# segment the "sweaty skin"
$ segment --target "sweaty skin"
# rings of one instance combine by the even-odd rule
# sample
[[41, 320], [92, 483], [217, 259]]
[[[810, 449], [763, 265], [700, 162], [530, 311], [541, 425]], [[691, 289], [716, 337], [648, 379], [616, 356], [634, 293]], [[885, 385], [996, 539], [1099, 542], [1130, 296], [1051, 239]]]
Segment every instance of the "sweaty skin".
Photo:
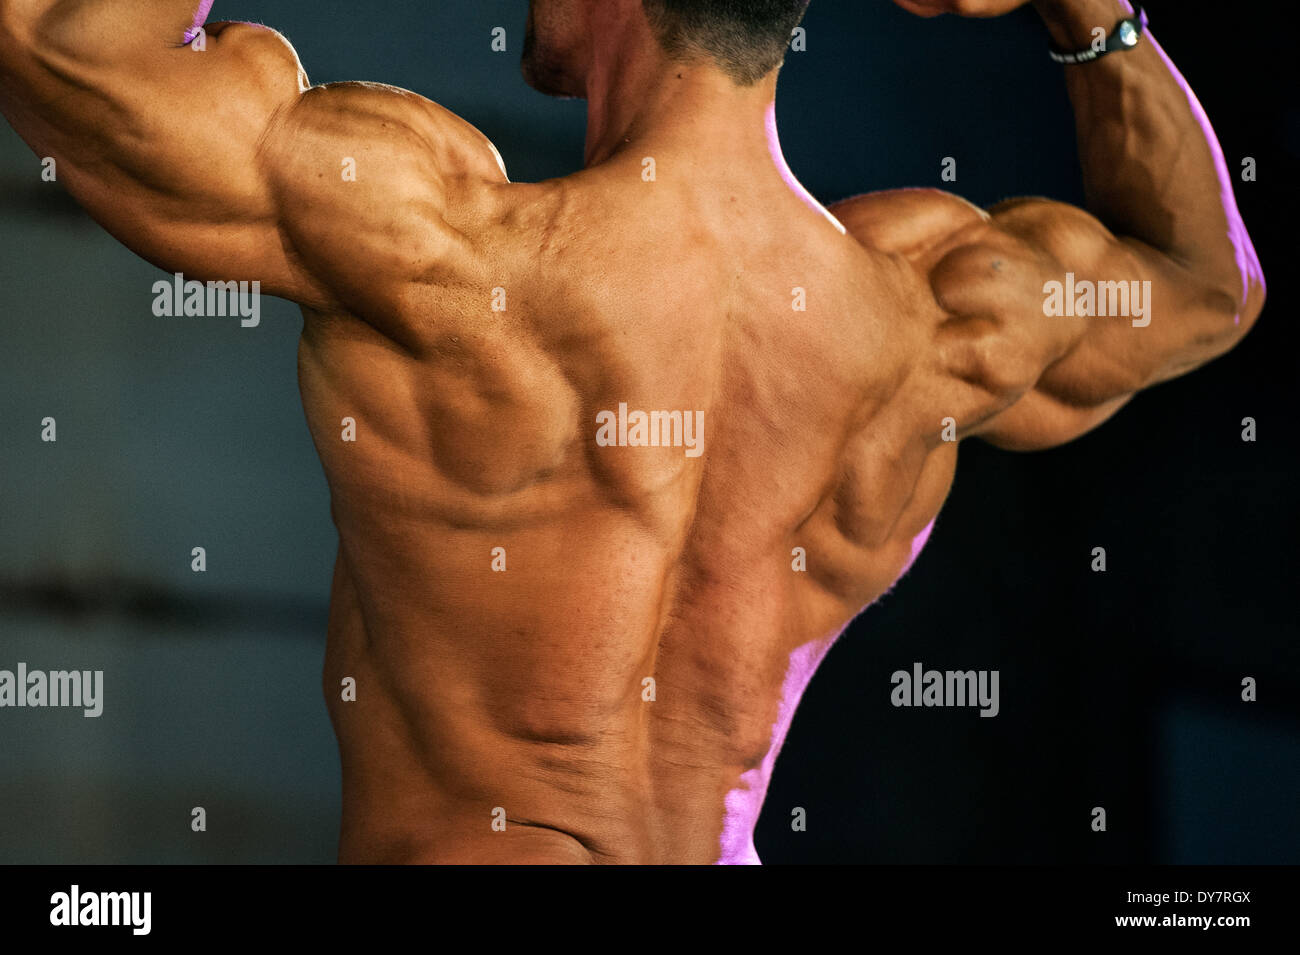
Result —
[[[933, 189], [870, 194], [823, 208], [799, 186], [782, 158], [772, 115], [777, 75], [741, 88], [704, 58], [669, 61], [635, 0], [538, 0], [532, 12], [533, 82], [590, 101], [586, 168], [538, 185], [510, 183], [493, 146], [469, 124], [415, 94], [368, 83], [311, 87], [287, 42], [263, 26], [209, 23], [202, 53], [182, 44], [196, 20], [193, 0], [0, 0], [0, 109], [39, 156], [56, 156], [62, 182], [97, 220], [142, 257], [189, 278], [251, 280], [303, 307], [299, 378], [305, 411], [329, 484], [339, 538], [323, 684], [341, 749], [344, 791], [340, 859], [349, 862], [757, 862], [752, 834], [777, 753], [806, 682], [847, 622], [899, 579], [925, 542], [953, 481], [959, 439], [976, 436], [1014, 450], [1057, 446], [1099, 425], [1137, 392], [1229, 351], [1259, 316], [1265, 287], [1217, 143], [1195, 100], [1154, 41], [1066, 73], [1078, 120], [1090, 211], [1032, 198], [983, 210]], [[1125, 317], [1046, 317], [1045, 282], [1150, 282], [1150, 324], [1137, 328]], [[702, 450], [598, 443], [598, 414], [627, 410], [692, 412]], [[1120, 0], [1063, 0], [1037, 5], [1058, 44], [1080, 48], [1130, 12]], [[916, 13], [998, 14], [1019, 2], [902, 3]], [[344, 677], [356, 679], [356, 702], [340, 700]], [[355, 441], [343, 441], [343, 418], [355, 420]]]

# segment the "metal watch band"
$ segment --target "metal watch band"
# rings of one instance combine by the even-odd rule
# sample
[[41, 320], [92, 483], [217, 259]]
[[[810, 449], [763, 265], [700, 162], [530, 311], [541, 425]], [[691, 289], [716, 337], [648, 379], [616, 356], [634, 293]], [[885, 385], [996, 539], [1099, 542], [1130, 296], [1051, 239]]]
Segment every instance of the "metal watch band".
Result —
[[1113, 52], [1131, 50], [1137, 46], [1141, 36], [1148, 26], [1148, 19], [1144, 9], [1140, 7], [1136, 8], [1134, 16], [1121, 20], [1112, 34], [1106, 38], [1103, 48], [1099, 50], [1093, 47], [1080, 51], [1069, 52], [1053, 47], [1049, 49], [1049, 55], [1056, 62], [1069, 65], [1080, 64], [1091, 62]]

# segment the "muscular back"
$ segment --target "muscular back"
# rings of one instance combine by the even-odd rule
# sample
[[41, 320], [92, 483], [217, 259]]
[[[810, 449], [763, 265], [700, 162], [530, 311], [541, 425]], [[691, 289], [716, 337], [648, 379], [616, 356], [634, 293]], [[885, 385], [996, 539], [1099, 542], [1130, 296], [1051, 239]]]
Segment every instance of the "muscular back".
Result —
[[[446, 261], [390, 297], [398, 306], [366, 321], [344, 314], [309, 314], [301, 352], [301, 382], [308, 415], [330, 482], [341, 540], [326, 687], [332, 700], [343, 676], [356, 675], [370, 698], [332, 706], [358, 817], [374, 821], [356, 832], [356, 853], [385, 857], [404, 841], [423, 859], [489, 852], [519, 826], [558, 851], [588, 852], [598, 861], [715, 861], [724, 834], [742, 857], [789, 714], [817, 662], [852, 615], [890, 585], [908, 563], [948, 489], [956, 456], [933, 413], [923, 434], [919, 397], [906, 389], [925, 329], [923, 289], [910, 269], [859, 244], [789, 190], [774, 167], [768, 181], [719, 181], [666, 174], [647, 184], [631, 158], [539, 187], [469, 177], [448, 195], [442, 221], [460, 237]], [[695, 424], [674, 446], [630, 446], [598, 440], [598, 415], [669, 411]], [[384, 777], [425, 806], [442, 804], [418, 836], [400, 810], [386, 826]], [[373, 750], [375, 725], [392, 723], [395, 752]], [[357, 420], [357, 441], [340, 440], [343, 417]], [[496, 806], [507, 812], [505, 835], [489, 828]]]
[[[1091, 73], [1132, 92], [1143, 135], [1113, 134], [1095, 152], [1175, 146], [1184, 169], [1161, 192], [1174, 214], [1130, 223], [1144, 238], [1117, 236], [1086, 212], [1038, 199], [1006, 203], [987, 212], [931, 190], [867, 195], [823, 210], [801, 189], [765, 138], [699, 147], [675, 110], [676, 134], [620, 148], [575, 176], [535, 185], [510, 184], [492, 145], [465, 122], [414, 94], [366, 83], [310, 88], [293, 52], [274, 32], [246, 24], [210, 25], [203, 54], [175, 44], [192, 22], [192, 3], [162, 22], [149, 2], [0, 0], [0, 109], [39, 154], [57, 156], [66, 186], [110, 231], [152, 262], [198, 279], [253, 279], [304, 308], [299, 377], [308, 420], [328, 478], [339, 539], [324, 682], [345, 770], [341, 857], [348, 861], [754, 861], [752, 831], [777, 751], [811, 672], [852, 616], [893, 584], [922, 547], [953, 478], [957, 439], [976, 435], [1010, 448], [1063, 443], [1103, 421], [1140, 389], [1188, 370], [1231, 348], [1259, 315], [1264, 285], [1234, 208], [1205, 201], [1223, 158], [1209, 142], [1191, 149], [1186, 97], [1152, 49], [1131, 53], [1132, 74]], [[1043, 289], [1068, 272], [1082, 280], [1150, 282], [1151, 318], [1138, 338], [1127, 322], [1044, 316]], [[1182, 231], [1169, 253], [1153, 244], [1169, 220]], [[658, 440], [638, 440], [637, 414], [650, 414]], [[1108, 182], [1114, 205], [1135, 209], [1134, 194]], [[355, 679], [356, 701], [340, 699], [344, 679]], [[725, 99], [717, 76], [693, 76]]]

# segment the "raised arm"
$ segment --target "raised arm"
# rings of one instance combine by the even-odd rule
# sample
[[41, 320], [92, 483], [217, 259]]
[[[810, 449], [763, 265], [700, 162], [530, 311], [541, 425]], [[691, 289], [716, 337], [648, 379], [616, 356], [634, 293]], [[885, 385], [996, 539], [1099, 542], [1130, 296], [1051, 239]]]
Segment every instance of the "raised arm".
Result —
[[[1206, 116], [1182, 77], [1148, 33], [1134, 49], [1064, 68], [1076, 117], [1088, 211], [1042, 199], [1011, 200], [984, 211], [943, 193], [923, 190], [862, 196], [834, 208], [851, 230], [865, 241], [910, 259], [926, 277], [937, 307], [927, 343], [937, 379], [929, 389], [965, 436], [978, 435], [999, 446], [1026, 451], [1069, 441], [1104, 421], [1139, 390], [1188, 372], [1231, 349], [1252, 326], [1263, 306], [1265, 289], [1259, 263], [1236, 206], [1230, 174]], [[1134, 10], [1125, 0], [1033, 0], [1057, 46], [1067, 50], [1088, 50], [1098, 27], [1108, 35]], [[897, 0], [912, 12], [993, 16], [1023, 4], [1021, 0]]]
[[58, 178], [95, 219], [133, 250], [159, 267], [201, 280], [258, 279], [267, 291], [315, 307], [365, 308], [359, 299], [380, 284], [386, 269], [406, 275], [427, 266], [426, 248], [454, 240], [440, 228], [444, 178], [471, 165], [481, 174], [503, 176], [485, 139], [446, 111], [416, 95], [376, 84], [340, 84], [311, 88], [293, 49], [275, 30], [243, 22], [203, 24], [213, 0], [0, 0], [0, 110], [38, 155], [55, 158]]

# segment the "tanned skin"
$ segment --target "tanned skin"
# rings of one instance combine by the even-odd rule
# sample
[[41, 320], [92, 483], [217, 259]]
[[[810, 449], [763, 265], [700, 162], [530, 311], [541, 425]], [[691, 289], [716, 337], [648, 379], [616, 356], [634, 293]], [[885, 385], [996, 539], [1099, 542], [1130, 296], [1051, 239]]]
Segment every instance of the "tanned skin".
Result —
[[[306, 415], [328, 479], [339, 539], [323, 685], [341, 747], [344, 791], [340, 859], [351, 862], [754, 862], [752, 831], [790, 715], [816, 664], [850, 620], [905, 572], [950, 490], [958, 455], [943, 427], [1011, 449], [1052, 448], [1096, 428], [1137, 393], [1231, 350], [1259, 316], [1265, 288], [1218, 145], [1195, 100], [1149, 34], [1136, 50], [1065, 70], [1078, 122], [1089, 209], [1029, 198], [983, 210], [933, 189], [870, 194], [822, 208], [796, 184], [775, 145], [775, 74], [742, 88], [705, 57], [668, 61], [637, 0], [533, 0], [526, 74], [543, 91], [587, 97], [590, 110], [584, 170], [544, 184], [511, 184], [491, 143], [464, 121], [417, 95], [372, 83], [311, 86], [286, 40], [259, 25], [209, 23], [203, 53], [183, 45], [197, 18], [193, 0], [0, 0], [0, 110], [39, 156], [56, 156], [60, 181], [111, 234], [160, 268], [198, 279], [254, 280], [303, 308], [299, 376]], [[1070, 272], [1080, 281], [1151, 281], [1151, 320], [1044, 317], [1044, 285]], [[703, 411], [702, 448], [598, 446], [597, 413], [628, 408]], [[1035, 4], [1059, 45], [1081, 49], [1132, 11], [1121, 0], [1044, 0]], [[1001, 15], [1024, 0], [898, 0], [915, 14]], [[356, 702], [340, 701], [343, 678], [356, 678]], [[342, 418], [357, 421], [357, 441], [341, 441]], [[356, 159], [356, 182], [340, 176], [344, 158]], [[493, 571], [493, 548], [504, 548], [507, 570]]]

